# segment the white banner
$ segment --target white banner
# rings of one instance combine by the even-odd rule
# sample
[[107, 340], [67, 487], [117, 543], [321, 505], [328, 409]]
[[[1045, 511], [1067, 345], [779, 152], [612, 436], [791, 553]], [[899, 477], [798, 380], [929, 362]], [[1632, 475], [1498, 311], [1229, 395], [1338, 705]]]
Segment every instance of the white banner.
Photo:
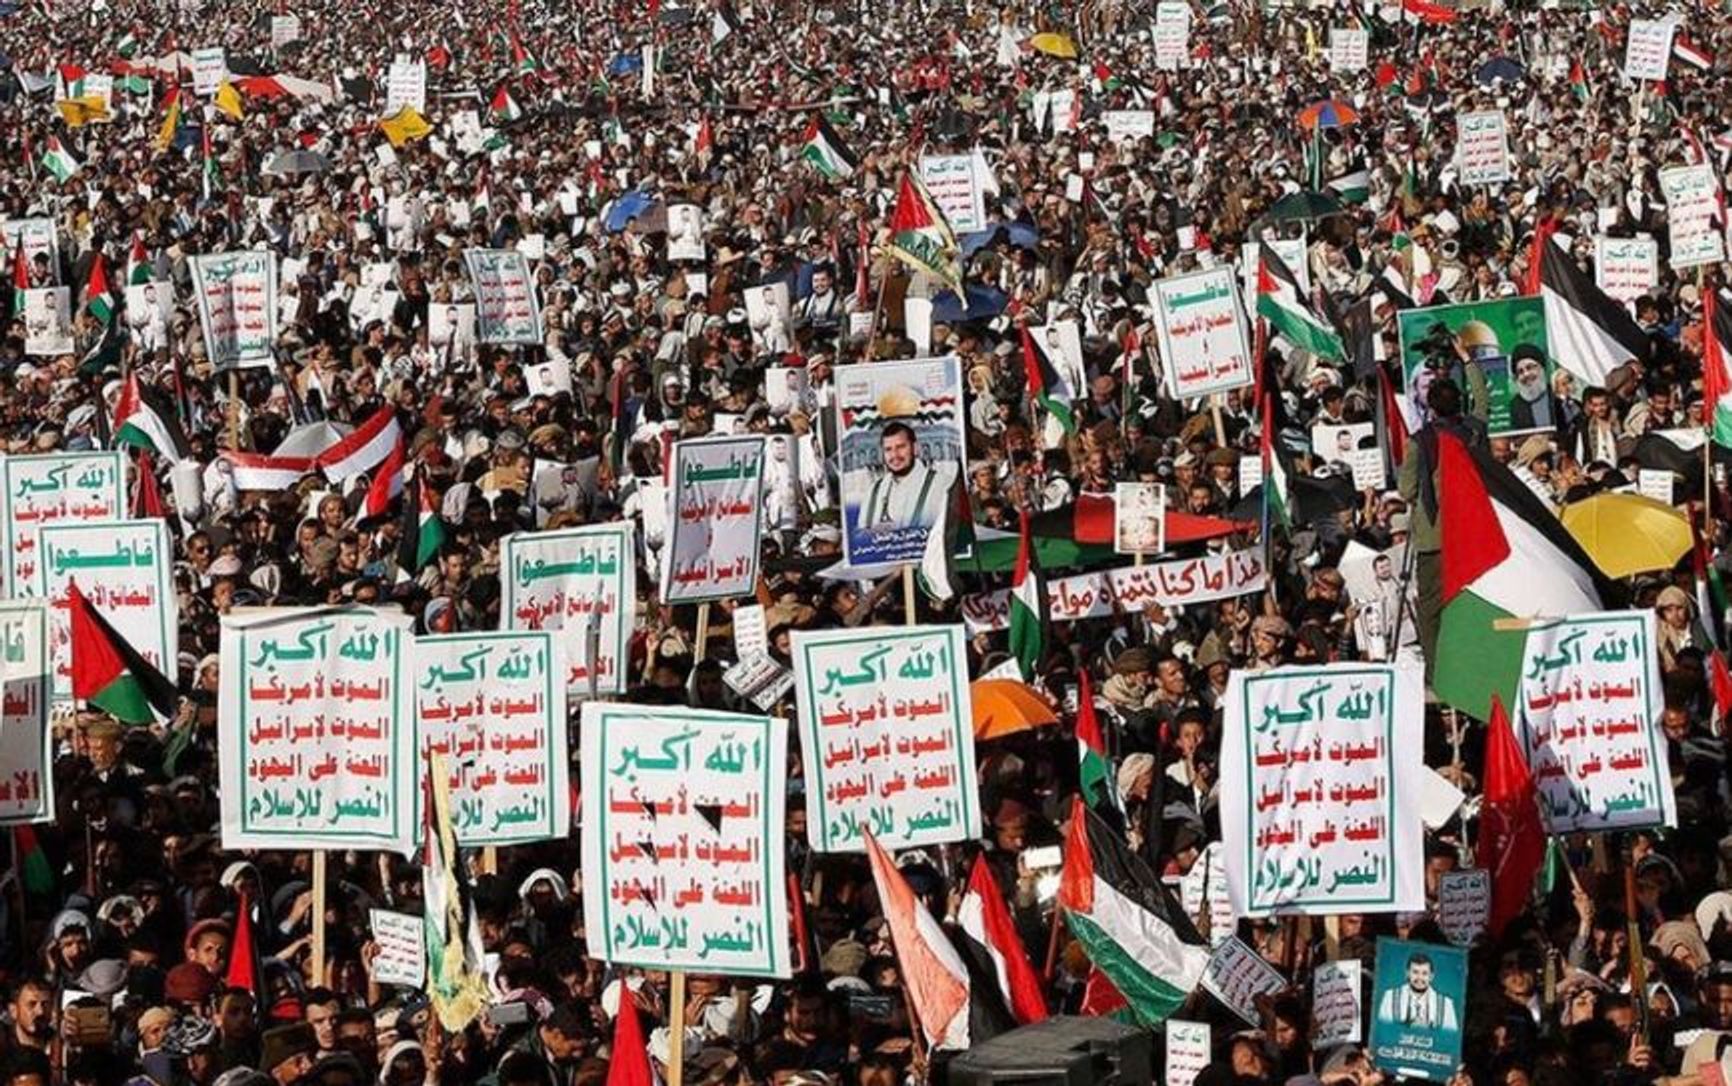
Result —
[[527, 257], [517, 250], [467, 249], [464, 254], [476, 301], [476, 339], [481, 344], [541, 344], [543, 337], [541, 314]]
[[1341, 27], [1331, 27], [1329, 34], [1329, 57], [1331, 69], [1337, 72], [1350, 73], [1361, 71], [1368, 65], [1369, 43], [1369, 31], [1365, 29]]
[[1188, 66], [1191, 19], [1191, 7], [1185, 0], [1160, 0], [1156, 7], [1154, 32], [1155, 65], [1158, 70], [1178, 70]]
[[1101, 116], [1109, 142], [1126, 143], [1140, 139], [1153, 138], [1155, 131], [1155, 114], [1153, 110], [1106, 110]]
[[[1045, 581], [1051, 622], [1070, 621], [1107, 616], [1119, 611], [1138, 614], [1153, 602], [1169, 607], [1192, 603], [1203, 603], [1263, 591], [1267, 579], [1261, 549], [1253, 548]], [[962, 597], [961, 613], [971, 635], [1008, 628], [1009, 591], [1004, 590]]]
[[[411, 677], [416, 694], [416, 748], [426, 761], [433, 754], [443, 755], [449, 771], [449, 788], [457, 843], [467, 847], [514, 844], [566, 837], [571, 825], [565, 669], [560, 643], [548, 632], [484, 632], [420, 637], [413, 643]], [[416, 827], [421, 826], [421, 789], [416, 788]]]
[[891, 850], [974, 838], [980, 823], [965, 636], [962, 625], [793, 632], [792, 649], [804, 771], [808, 838], [817, 852], [863, 851], [865, 829]]
[[661, 598], [667, 604], [731, 599], [751, 594], [756, 584], [764, 505], [763, 492], [766, 446], [763, 436], [709, 438], [676, 442], [673, 457], [673, 506], [668, 545], [662, 549]]
[[418, 61], [398, 60], [391, 63], [387, 70], [386, 87], [386, 102], [383, 116], [388, 117], [394, 116], [405, 107], [409, 107], [422, 114], [427, 113], [427, 73], [425, 65]]
[[5, 555], [3, 594], [15, 597], [36, 595], [40, 581], [40, 529], [51, 524], [83, 524], [123, 519], [126, 514], [126, 480], [124, 455], [117, 451], [62, 453], [0, 457], [0, 549]]
[[1624, 77], [1640, 82], [1666, 80], [1676, 25], [1670, 20], [1631, 19], [1627, 33], [1623, 70]]
[[1620, 302], [1632, 302], [1653, 290], [1658, 284], [1658, 242], [1650, 237], [1619, 239], [1597, 234], [1595, 238], [1595, 275], [1597, 285], [1609, 296]]
[[919, 160], [920, 179], [956, 235], [972, 233], [987, 228], [987, 218], [984, 185], [975, 168], [975, 157], [971, 154], [922, 155]]
[[501, 543], [502, 630], [559, 630], [567, 669], [567, 689], [576, 698], [625, 694], [629, 684], [627, 670], [630, 635], [635, 622], [636, 570], [631, 522], [617, 522], [551, 531], [509, 534]]
[[189, 263], [207, 356], [218, 371], [239, 367], [272, 367], [276, 333], [278, 271], [275, 256], [267, 249], [192, 256]]
[[222, 618], [218, 710], [222, 848], [227, 849], [380, 849], [409, 855], [417, 835], [414, 814], [421, 778], [415, 753], [412, 691], [408, 689], [410, 618], [401, 613], [357, 608], [287, 608]]
[[1676, 825], [1676, 810], [1665, 737], [1658, 724], [1664, 703], [1659, 671], [1655, 613], [1651, 611], [1614, 611], [1581, 615], [1530, 627], [1526, 637], [1514, 725], [1529, 762], [1549, 829], [1554, 834]]
[[1419, 806], [1423, 747], [1423, 678], [1419, 668], [1382, 665], [1338, 664], [1278, 668], [1260, 673], [1234, 672], [1226, 694], [1222, 748], [1221, 821], [1230, 894], [1240, 915], [1418, 911], [1425, 903], [1423, 835]]
[[1511, 179], [1506, 122], [1502, 110], [1463, 112], [1457, 119], [1457, 164], [1462, 184], [1500, 184]]
[[1225, 265], [1154, 282], [1151, 290], [1159, 349], [1169, 391], [1176, 399], [1188, 399], [1251, 385], [1255, 375], [1245, 324], [1238, 302], [1233, 270]]
[[0, 826], [54, 821], [55, 817], [52, 738], [50, 727], [49, 657], [47, 607], [41, 600], [0, 600]]
[[297, 15], [276, 15], [271, 17], [270, 30], [270, 44], [274, 50], [300, 39], [302, 35], [301, 18]]
[[1661, 170], [1659, 178], [1667, 211], [1669, 246], [1669, 262], [1674, 271], [1721, 261], [1725, 254], [1725, 239], [1720, 206], [1720, 187], [1712, 166], [1704, 163]]
[[1313, 971], [1312, 1043], [1319, 1050], [1344, 1044], [1358, 1044], [1361, 1040], [1363, 1029], [1363, 968], [1360, 960], [1349, 959], [1317, 963]]
[[220, 84], [228, 75], [224, 48], [220, 46], [211, 46], [195, 49], [192, 54], [192, 75], [195, 95], [206, 97], [214, 95]]
[[427, 952], [423, 917], [374, 908], [370, 910], [369, 926], [379, 951], [372, 963], [372, 977], [380, 985], [397, 985], [419, 989], [425, 984]]
[[787, 722], [781, 718], [592, 702], [583, 706], [581, 725], [581, 863], [585, 922], [590, 956], [623, 966], [764, 977], [791, 976], [784, 828], [787, 775]]
[[54, 700], [70, 700], [73, 651], [70, 610], [70, 587], [75, 583], [93, 606], [135, 650], [173, 682], [178, 674], [178, 596], [172, 580], [173, 543], [165, 520], [156, 518], [83, 524], [65, 523], [42, 526], [39, 533], [40, 565], [34, 593], [50, 601]]

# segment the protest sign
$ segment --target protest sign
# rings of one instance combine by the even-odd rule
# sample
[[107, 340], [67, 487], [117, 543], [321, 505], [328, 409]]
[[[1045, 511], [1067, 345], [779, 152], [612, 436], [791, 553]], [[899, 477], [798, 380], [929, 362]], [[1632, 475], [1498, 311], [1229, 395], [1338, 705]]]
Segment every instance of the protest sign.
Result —
[[862, 851], [862, 831], [868, 828], [885, 848], [897, 849], [962, 840], [976, 835], [979, 817], [965, 637], [961, 625], [793, 632], [792, 651], [805, 774], [809, 841], [817, 852]]
[[386, 104], [382, 115], [386, 117], [394, 116], [404, 108], [412, 108], [418, 113], [425, 113], [427, 109], [427, 74], [425, 65], [418, 61], [399, 59], [392, 62], [387, 69], [386, 86]]
[[166, 347], [168, 331], [171, 325], [175, 301], [172, 283], [151, 281], [126, 286], [124, 314], [128, 332], [143, 351], [155, 351]]
[[465, 263], [475, 293], [476, 339], [481, 344], [541, 344], [543, 335], [541, 314], [527, 258], [522, 252], [515, 250], [473, 249], [464, 250]]
[[0, 238], [4, 243], [4, 255], [7, 260], [13, 259], [22, 243], [26, 265], [33, 270], [38, 266], [39, 259], [45, 263], [46, 278], [45, 284], [57, 284], [60, 279], [58, 243], [55, 222], [51, 217], [0, 219]]
[[1366, 422], [1341, 425], [1314, 424], [1311, 436], [1312, 453], [1321, 463], [1350, 470], [1355, 490], [1382, 489], [1386, 481], [1386, 462], [1384, 452], [1377, 438], [1375, 423]]
[[1101, 115], [1108, 140], [1115, 143], [1126, 143], [1141, 139], [1153, 138], [1155, 130], [1155, 115], [1153, 110], [1106, 110]]
[[1536, 624], [1527, 631], [1514, 724], [1516, 734], [1527, 755], [1550, 833], [1562, 833], [1676, 825], [1676, 810], [1665, 740], [1658, 727], [1664, 703], [1659, 671], [1655, 612], [1645, 610], [1592, 613]]
[[[1263, 591], [1267, 576], [1261, 550], [1247, 549], [1045, 581], [1051, 621], [1073, 621], [1110, 615], [1118, 609], [1137, 614], [1153, 603], [1168, 607], [1192, 603], [1203, 603]], [[964, 596], [959, 609], [971, 635], [1008, 628], [1009, 591], [1001, 591]]]
[[1490, 917], [1491, 895], [1490, 872], [1484, 869], [1468, 869], [1441, 873], [1438, 885], [1438, 925], [1452, 944], [1468, 948], [1486, 929]]
[[1457, 164], [1462, 184], [1498, 184], [1510, 180], [1510, 170], [1506, 121], [1502, 110], [1463, 112], [1457, 118]]
[[428, 307], [428, 336], [430, 344], [446, 348], [452, 355], [466, 356], [476, 343], [476, 306], [472, 303], [460, 304], [430, 303]]
[[372, 963], [372, 979], [380, 985], [398, 985], [418, 989], [424, 985], [427, 948], [424, 939], [424, 921], [422, 917], [374, 908], [369, 911], [369, 926], [379, 951]]
[[1368, 65], [1369, 41], [1369, 31], [1361, 28], [1332, 27], [1329, 32], [1329, 56], [1331, 69], [1336, 72], [1351, 73], [1363, 70]]
[[704, 237], [705, 225], [704, 209], [698, 205], [688, 203], [670, 205], [667, 210], [667, 257], [669, 261], [687, 261], [702, 262], [708, 259]]
[[1181, 908], [1196, 924], [1199, 931], [1205, 933], [1212, 947], [1218, 947], [1235, 933], [1237, 919], [1233, 911], [1227, 887], [1222, 847], [1219, 841], [1208, 843], [1196, 861], [1179, 882]]
[[52, 695], [56, 701], [70, 699], [73, 649], [70, 610], [70, 588], [75, 583], [91, 604], [135, 650], [172, 680], [178, 669], [178, 596], [172, 580], [173, 544], [166, 522], [160, 518], [134, 520], [51, 524], [40, 527], [38, 541], [40, 558], [33, 592], [50, 602], [50, 648], [53, 671]]
[[626, 693], [629, 680], [626, 670], [630, 634], [635, 621], [635, 555], [630, 521], [509, 535], [501, 543], [502, 630], [563, 630], [561, 641], [569, 692], [580, 697]]
[[1611, 238], [1602, 234], [1595, 237], [1595, 273], [1597, 285], [1609, 296], [1620, 302], [1628, 303], [1654, 290], [1659, 281], [1657, 240], [1651, 237]]
[[1229, 890], [1240, 915], [1406, 911], [1424, 908], [1423, 843], [1418, 804], [1423, 747], [1423, 675], [1417, 667], [1339, 664], [1279, 668], [1255, 674], [1234, 672], [1226, 692], [1221, 760], [1222, 786], [1221, 820]]
[[1151, 288], [1160, 356], [1165, 369], [1167, 386], [1174, 398], [1187, 399], [1250, 385], [1254, 372], [1243, 317], [1237, 300], [1232, 269], [1223, 266], [1156, 281]]
[[113, 123], [113, 78], [110, 74], [95, 72], [87, 72], [83, 79], [83, 99], [88, 102], [99, 102], [102, 108], [92, 119], [92, 123]]
[[1466, 407], [1487, 420], [1488, 432], [1494, 436], [1553, 430], [1562, 421], [1550, 389], [1554, 366], [1548, 335], [1544, 302], [1540, 297], [1519, 297], [1398, 311], [1397, 316], [1405, 390], [1421, 427], [1432, 420], [1426, 398], [1432, 380], [1447, 375], [1465, 392]]
[[792, 349], [794, 342], [794, 331], [791, 296], [788, 284], [784, 280], [746, 288], [743, 292], [748, 326], [755, 349], [762, 353], [780, 355]]
[[1166, 1053], [1164, 1086], [1193, 1086], [1199, 1074], [1211, 1062], [1211, 1026], [1207, 1023], [1169, 1019], [1165, 1024]]
[[1718, 262], [1725, 257], [1724, 214], [1720, 206], [1721, 190], [1712, 165], [1705, 163], [1660, 170], [1659, 178], [1667, 212], [1669, 247], [1668, 261], [1674, 271]]
[[300, 16], [292, 15], [272, 15], [270, 22], [270, 43], [273, 50], [301, 39], [302, 30]]
[[700, 439], [676, 442], [673, 455], [673, 512], [668, 543], [662, 550], [661, 595], [663, 603], [684, 603], [730, 599], [751, 594], [757, 580], [759, 551], [763, 528], [766, 443], [762, 435]]
[[1154, 31], [1155, 63], [1157, 70], [1178, 70], [1187, 66], [1192, 13], [1189, 4], [1182, 0], [1161, 0], [1156, 6]]
[[1676, 476], [1671, 470], [1640, 468], [1637, 473], [1637, 493], [1668, 505], [1673, 504]]
[[835, 396], [843, 520], [843, 547], [847, 565], [857, 567], [918, 561], [924, 552], [928, 535], [951, 500], [966, 449], [963, 427], [964, 404], [959, 359], [950, 357], [841, 366], [835, 368]]
[[1654, 20], [1637, 18], [1630, 21], [1626, 37], [1626, 46], [1622, 70], [1625, 77], [1638, 82], [1666, 80], [1676, 25], [1669, 19]]
[[74, 349], [70, 294], [68, 287], [29, 288], [23, 292], [23, 318], [25, 326], [24, 348], [27, 355], [38, 357], [53, 357], [73, 353]]
[[192, 53], [192, 73], [194, 93], [202, 98], [214, 95], [223, 80], [228, 77], [225, 52], [223, 46], [209, 46], [195, 49]]
[[50, 691], [47, 604], [39, 600], [0, 600], [0, 826], [52, 821], [55, 817], [52, 737], [50, 723]]
[[1371, 1045], [1373, 1063], [1389, 1073], [1445, 1083], [1452, 1077], [1461, 1059], [1462, 1027], [1465, 1020], [1466, 953], [1460, 949], [1380, 937], [1377, 941]]
[[[571, 828], [565, 668], [561, 644], [551, 632], [485, 632], [419, 637], [412, 646], [410, 675], [416, 698], [416, 749], [430, 766], [433, 754], [445, 756], [456, 840], [466, 847], [514, 844], [565, 837]], [[417, 828], [421, 825], [420, 789], [416, 790]]]
[[786, 720], [737, 714], [592, 702], [584, 705], [581, 722], [581, 865], [585, 885], [584, 914], [590, 955], [615, 965], [766, 977], [788, 977], [791, 973], [784, 838], [787, 741]]
[[40, 569], [40, 529], [48, 525], [64, 523], [90, 523], [117, 520], [125, 517], [126, 485], [124, 454], [117, 451], [100, 452], [59, 453], [0, 457], [0, 548], [5, 554], [4, 594], [13, 597], [32, 596], [38, 593]]
[[1114, 502], [1114, 531], [1115, 553], [1138, 555], [1158, 554], [1165, 549], [1166, 487], [1159, 483], [1118, 482], [1115, 487]]
[[1253, 1025], [1261, 1023], [1261, 1015], [1255, 1004], [1259, 996], [1272, 996], [1288, 987], [1285, 978], [1254, 949], [1235, 935], [1216, 947], [1212, 954], [1202, 981], [1203, 987], [1242, 1019]]
[[276, 327], [278, 272], [275, 256], [269, 251], [260, 249], [194, 256], [189, 261], [194, 292], [207, 356], [218, 371], [239, 367], [272, 367]]
[[223, 617], [220, 638], [219, 728], [226, 741], [218, 745], [223, 849], [377, 849], [409, 854], [417, 834], [413, 816], [421, 779], [415, 755], [412, 693], [408, 689], [410, 616], [362, 607], [342, 608], [283, 608]]
[[1338, 1045], [1359, 1043], [1362, 1031], [1362, 966], [1358, 960], [1339, 960], [1318, 963], [1313, 970], [1313, 988], [1312, 1044], [1319, 1050]]
[[987, 220], [984, 185], [975, 168], [975, 155], [966, 153], [950, 155], [922, 155], [918, 161], [921, 181], [955, 234], [973, 233], [986, 228]]

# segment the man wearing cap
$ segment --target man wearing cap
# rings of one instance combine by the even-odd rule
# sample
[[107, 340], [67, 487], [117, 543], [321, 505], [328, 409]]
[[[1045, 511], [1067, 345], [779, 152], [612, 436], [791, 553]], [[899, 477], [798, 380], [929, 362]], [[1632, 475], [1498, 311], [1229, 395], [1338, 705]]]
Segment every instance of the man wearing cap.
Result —
[[277, 1086], [291, 1086], [313, 1069], [317, 1048], [312, 1028], [302, 1023], [278, 1027], [265, 1032], [262, 1039], [260, 1067]]

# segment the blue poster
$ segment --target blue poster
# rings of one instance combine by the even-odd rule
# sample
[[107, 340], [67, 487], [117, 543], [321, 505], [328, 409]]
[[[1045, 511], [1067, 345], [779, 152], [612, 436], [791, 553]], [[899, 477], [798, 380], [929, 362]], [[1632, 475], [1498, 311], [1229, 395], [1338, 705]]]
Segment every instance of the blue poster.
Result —
[[1457, 948], [1380, 937], [1377, 946], [1371, 1038], [1372, 1057], [1378, 1067], [1393, 1074], [1442, 1082], [1448, 1080], [1460, 1065], [1463, 1027], [1465, 1020], [1466, 952]]

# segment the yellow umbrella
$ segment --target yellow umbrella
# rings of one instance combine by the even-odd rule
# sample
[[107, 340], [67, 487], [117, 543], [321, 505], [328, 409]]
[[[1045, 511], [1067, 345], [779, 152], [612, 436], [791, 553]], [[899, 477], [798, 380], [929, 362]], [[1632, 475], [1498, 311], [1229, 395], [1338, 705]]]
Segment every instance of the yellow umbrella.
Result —
[[976, 681], [970, 685], [973, 734], [977, 741], [1001, 738], [1045, 725], [1057, 724], [1057, 717], [1045, 701], [1024, 683], [1012, 680], [995, 679]]
[[1605, 492], [1563, 507], [1561, 522], [1606, 575], [1619, 578], [1644, 572], [1671, 569], [1693, 546], [1690, 524], [1680, 509], [1638, 494]]
[[1075, 59], [1079, 55], [1075, 43], [1066, 35], [1050, 32], [1037, 33], [1029, 38], [1027, 44], [1034, 49], [1051, 56], [1067, 59]]

